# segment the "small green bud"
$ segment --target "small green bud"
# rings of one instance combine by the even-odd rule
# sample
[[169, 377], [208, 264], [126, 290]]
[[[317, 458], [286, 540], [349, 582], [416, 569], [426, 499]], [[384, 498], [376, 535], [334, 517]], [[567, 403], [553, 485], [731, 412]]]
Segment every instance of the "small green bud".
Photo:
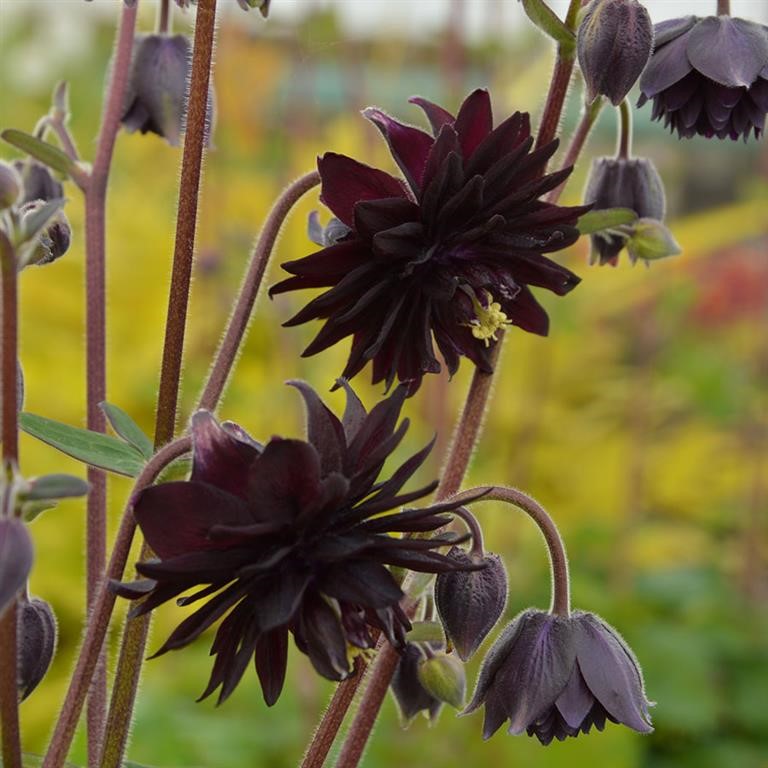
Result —
[[22, 191], [22, 181], [17, 171], [10, 165], [4, 162], [0, 161], [0, 211], [10, 208], [18, 201]]
[[418, 669], [418, 680], [426, 691], [433, 697], [458, 709], [463, 707], [466, 693], [466, 677], [463, 664], [454, 656], [443, 653], [438, 653], [420, 662]]
[[419, 712], [423, 712], [432, 723], [436, 720], [442, 707], [442, 702], [432, 695], [424, 688], [419, 679], [419, 667], [423, 660], [423, 653], [419, 644], [413, 643], [407, 643], [402, 653], [391, 682], [391, 690], [399, 709], [403, 727], [407, 727]]
[[652, 261], [680, 254], [681, 248], [670, 231], [662, 222], [649, 218], [641, 218], [634, 226], [632, 234], [628, 238], [626, 245], [631, 260], [634, 264], [637, 260]]

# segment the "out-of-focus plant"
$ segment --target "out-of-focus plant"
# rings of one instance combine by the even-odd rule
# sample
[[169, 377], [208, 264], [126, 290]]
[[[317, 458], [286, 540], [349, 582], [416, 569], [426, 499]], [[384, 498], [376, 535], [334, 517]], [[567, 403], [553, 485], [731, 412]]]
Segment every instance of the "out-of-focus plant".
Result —
[[[642, 95], [680, 136], [760, 137], [765, 122], [768, 40], [763, 26], [729, 16], [728, 0], [718, 0], [717, 17], [680, 19], [653, 29], [647, 10], [636, 0], [571, 0], [563, 20], [542, 0], [522, 0], [526, 16], [557, 46], [542, 118], [534, 132], [527, 110], [495, 122], [487, 89], [473, 91], [455, 113], [417, 96], [431, 132], [405, 124], [374, 107], [363, 113], [382, 133], [402, 178], [331, 151], [280, 195], [264, 223], [192, 420], [178, 435], [176, 422], [203, 159], [213, 132], [212, 74], [217, 0], [177, 0], [175, 6], [196, 6], [194, 40], [172, 33], [173, 3], [161, 0], [154, 34], [136, 34], [138, 0], [124, 1], [93, 160], [85, 162], [69, 132], [68, 86], [55, 87], [51, 109], [30, 133], [8, 127], [1, 138], [25, 154], [12, 164], [0, 163], [0, 271], [2, 275], [2, 476], [0, 480], [0, 722], [4, 768], [23, 766], [18, 704], [42, 684], [57, 645], [54, 607], [26, 590], [35, 555], [27, 526], [59, 499], [88, 494], [86, 593], [88, 615], [82, 647], [42, 766], [62, 767], [87, 698], [88, 765], [123, 766], [151, 612], [170, 600], [192, 608], [155, 655], [186, 647], [218, 621], [205, 697], [220, 688], [219, 703], [231, 695], [253, 660], [267, 705], [273, 705], [284, 689], [289, 637], [320, 674], [340, 684], [306, 751], [303, 766], [322, 766], [359, 685], [365, 688], [339, 754], [338, 766], [357, 766], [390, 687], [406, 724], [421, 711], [434, 721], [443, 706], [464, 707], [466, 662], [498, 624], [508, 599], [507, 572], [499, 556], [485, 553], [481, 524], [466, 507], [489, 500], [515, 505], [538, 525], [549, 553], [552, 576], [551, 608], [525, 610], [494, 640], [465, 714], [484, 706], [486, 739], [509, 720], [509, 733], [535, 735], [543, 744], [603, 728], [608, 720], [647, 734], [652, 728], [640, 665], [619, 633], [593, 613], [571, 610], [569, 565], [560, 533], [549, 514], [528, 495], [497, 482], [462, 491], [464, 474], [482, 435], [496, 362], [510, 327], [546, 336], [550, 321], [530, 287], [566, 295], [580, 279], [550, 257], [588, 235], [599, 263], [615, 263], [621, 250], [647, 263], [680, 251], [665, 223], [665, 188], [650, 159], [631, 157], [631, 109], [626, 96], [639, 77]], [[154, 436], [145, 435], [126, 410], [106, 401], [105, 205], [114, 146], [121, 126], [183, 145], [173, 260]], [[309, 233], [320, 249], [283, 265], [289, 275], [271, 290], [324, 289], [285, 325], [326, 321], [304, 354], [316, 354], [349, 336], [353, 343], [341, 377], [354, 377], [370, 362], [373, 382], [398, 387], [368, 410], [343, 378], [348, 405], [339, 419], [307, 384], [296, 381], [307, 408], [307, 440], [277, 437], [261, 443], [240, 426], [214, 417], [243, 340], [275, 240], [294, 204], [320, 184], [320, 198], [334, 216], [325, 228], [314, 214]], [[85, 201], [87, 397], [86, 430], [22, 411], [23, 380], [18, 359], [18, 271], [64, 257], [73, 234], [63, 208], [64, 182], [80, 189]], [[441, 370], [438, 352], [451, 376], [466, 356], [476, 367], [439, 482], [403, 490], [434, 447], [430, 443], [389, 473], [382, 470], [409, 428], [399, 414], [417, 400], [423, 375]], [[604, 96], [618, 108], [617, 156], [595, 161], [582, 206], [562, 207], [557, 201], [603, 108]], [[18, 434], [20, 428], [88, 466], [88, 481], [58, 473], [25, 480], [19, 471]], [[556, 135], [578, 57], [584, 81], [584, 110], [558, 170], [547, 170], [561, 139]], [[104, 644], [117, 594], [138, 601], [124, 627], [109, 707]], [[106, 508], [107, 471], [135, 478], [107, 563]], [[145, 541], [135, 581], [123, 579], [137, 522]], [[159, 481], [166, 467], [192, 454], [189, 479]], [[267, 17], [270, 0], [239, 0]], [[429, 505], [411, 506], [434, 492]]]

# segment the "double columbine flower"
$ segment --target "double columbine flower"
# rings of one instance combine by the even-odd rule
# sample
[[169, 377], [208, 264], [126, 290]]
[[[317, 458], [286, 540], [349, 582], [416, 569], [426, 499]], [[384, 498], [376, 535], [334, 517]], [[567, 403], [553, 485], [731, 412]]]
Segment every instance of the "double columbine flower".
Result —
[[741, 135], [746, 142], [752, 132], [757, 139], [762, 134], [768, 109], [768, 28], [760, 24], [729, 16], [705, 17], [688, 16], [663, 22], [655, 26], [655, 50], [640, 80], [641, 96], [637, 106], [643, 106], [649, 99], [653, 100], [652, 120], [661, 120], [682, 138], [689, 138], [697, 134], [710, 137], [738, 139]]
[[601, 731], [607, 720], [625, 725], [643, 734], [652, 731], [640, 668], [632, 652], [615, 630], [593, 614], [577, 611], [566, 617], [528, 609], [516, 617], [497, 640], [484, 661], [473, 698], [464, 713], [470, 713], [485, 704], [484, 739], [489, 738], [509, 719], [509, 734], [535, 736], [544, 744], [589, 732], [593, 725]]
[[579, 277], [541, 254], [562, 250], [578, 239], [577, 220], [586, 207], [565, 208], [539, 201], [539, 196], [561, 184], [572, 168], [542, 175], [557, 146], [556, 141], [534, 150], [528, 114], [517, 112], [494, 128], [489, 93], [478, 89], [464, 101], [456, 117], [422, 98], [411, 99], [425, 111], [434, 135], [400, 122], [372, 107], [363, 114], [379, 128], [405, 178], [401, 179], [338, 154], [328, 153], [317, 160], [322, 183], [321, 199], [349, 230], [342, 239], [304, 258], [282, 265], [292, 276], [270, 289], [272, 294], [307, 288], [329, 288], [285, 324], [294, 326], [316, 318], [327, 321], [303, 355], [312, 355], [351, 335], [353, 344], [343, 375], [351, 378], [372, 360], [374, 382], [409, 381], [413, 392], [425, 374], [441, 371], [433, 345], [434, 339], [451, 375], [464, 355], [483, 371], [492, 372], [492, 350], [499, 330], [510, 323], [542, 336], [548, 333], [548, 317], [528, 287], [542, 287], [563, 296], [578, 284]]
[[132, 612], [141, 615], [189, 590], [200, 589], [177, 601], [184, 606], [206, 601], [177, 627], [156, 655], [186, 646], [222, 617], [211, 651], [216, 657], [204, 698], [220, 686], [220, 703], [232, 692], [253, 657], [267, 705], [276, 702], [285, 681], [288, 633], [321, 675], [340, 681], [351, 673], [353, 654], [374, 647], [373, 630], [381, 630], [391, 643], [402, 648], [410, 624], [399, 604], [403, 593], [387, 565], [434, 573], [468, 566], [436, 551], [456, 539], [452, 534], [407, 539], [393, 534], [433, 531], [447, 524], [455, 504], [448, 502], [417, 509], [389, 512], [433, 492], [436, 483], [401, 495], [400, 490], [427, 458], [431, 443], [401, 465], [388, 480], [377, 480], [383, 465], [404, 436], [408, 421], [397, 424], [406, 393], [402, 386], [368, 413], [347, 385], [347, 407], [342, 421], [332, 414], [308, 385], [294, 382], [304, 398], [308, 414], [308, 441], [274, 437], [263, 447], [233, 424], [219, 424], [210, 413], [201, 410], [192, 418], [193, 468], [190, 481], [160, 484], [142, 491], [135, 505], [136, 520], [159, 559], [137, 564], [143, 580], [113, 586], [124, 597], [145, 598]]

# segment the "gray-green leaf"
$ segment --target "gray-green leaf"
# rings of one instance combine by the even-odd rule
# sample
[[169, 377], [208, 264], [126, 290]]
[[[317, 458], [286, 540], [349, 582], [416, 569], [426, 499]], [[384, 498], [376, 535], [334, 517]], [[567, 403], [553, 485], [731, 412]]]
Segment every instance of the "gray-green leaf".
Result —
[[32, 413], [22, 413], [19, 417], [19, 425], [22, 430], [70, 456], [89, 465], [119, 474], [135, 477], [141, 472], [145, 465], [145, 459], [138, 450], [115, 437], [68, 425]]
[[90, 489], [90, 484], [81, 478], [66, 474], [50, 474], [29, 480], [29, 490], [23, 494], [23, 499], [32, 501], [43, 500], [55, 500], [65, 498], [74, 498], [87, 495]]
[[577, 226], [581, 235], [591, 235], [602, 231], [616, 228], [625, 225], [633, 224], [638, 218], [637, 213], [631, 209], [627, 208], [611, 208], [602, 210], [593, 210], [584, 214], [579, 218]]
[[67, 176], [71, 174], [74, 168], [74, 161], [64, 152], [55, 146], [32, 135], [16, 129], [6, 129], [0, 135], [2, 139], [39, 161], [50, 168]]
[[127, 413], [117, 406], [107, 402], [103, 402], [98, 405], [105, 414], [110, 424], [119, 437], [138, 450], [146, 459], [150, 459], [154, 454], [153, 444], [150, 439]]

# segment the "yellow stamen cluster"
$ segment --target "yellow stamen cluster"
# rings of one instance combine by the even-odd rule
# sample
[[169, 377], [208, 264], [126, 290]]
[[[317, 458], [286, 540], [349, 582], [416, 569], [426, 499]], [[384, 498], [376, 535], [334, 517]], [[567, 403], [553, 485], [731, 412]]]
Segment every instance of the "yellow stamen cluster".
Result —
[[493, 301], [493, 296], [486, 291], [487, 307], [482, 304], [475, 295], [470, 296], [476, 316], [474, 320], [467, 324], [475, 338], [484, 342], [487, 348], [492, 340], [497, 341], [497, 331], [504, 326], [512, 323], [501, 309], [500, 303]]

